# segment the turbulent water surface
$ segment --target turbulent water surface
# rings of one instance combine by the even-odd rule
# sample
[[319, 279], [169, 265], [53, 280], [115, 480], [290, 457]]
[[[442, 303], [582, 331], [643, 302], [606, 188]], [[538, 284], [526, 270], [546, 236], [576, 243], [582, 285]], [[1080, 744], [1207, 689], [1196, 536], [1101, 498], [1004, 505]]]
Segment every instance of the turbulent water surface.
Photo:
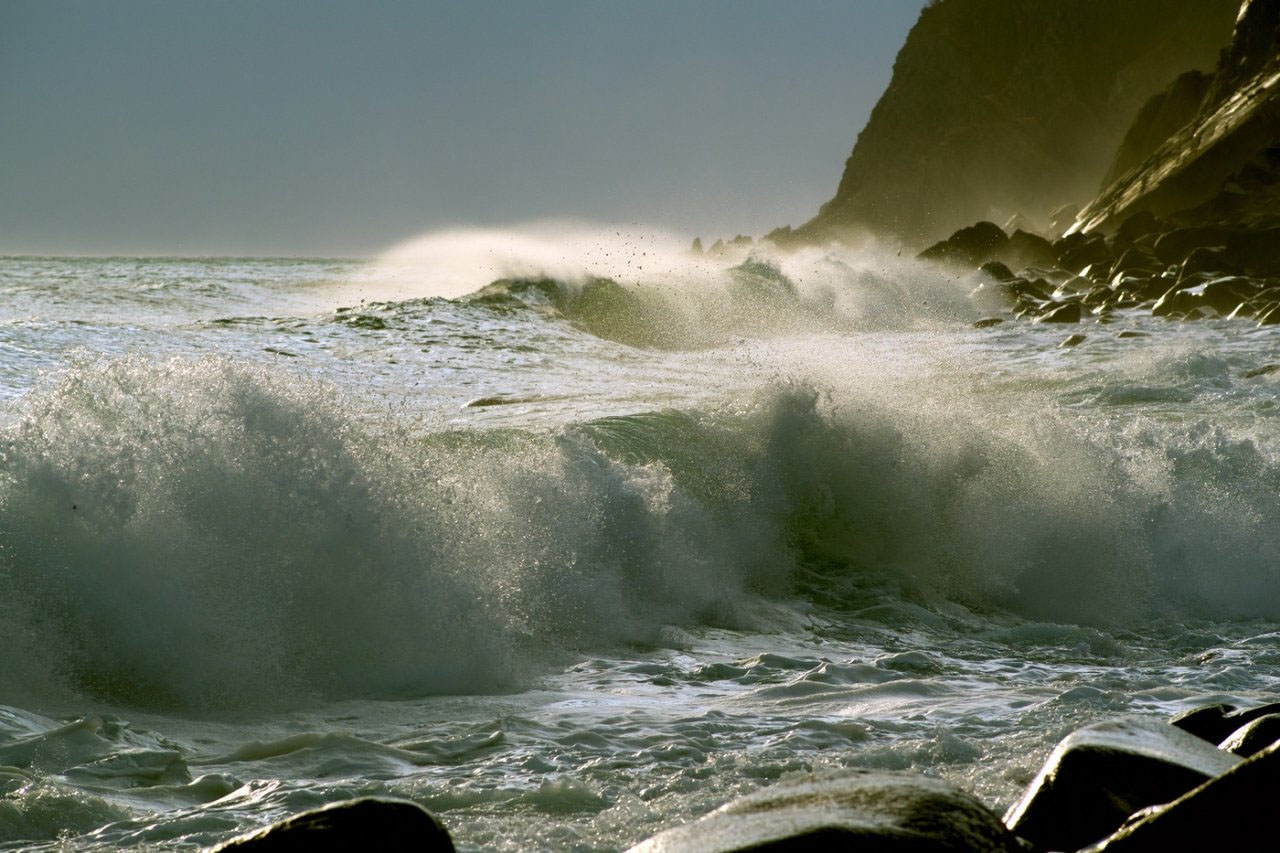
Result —
[[[964, 281], [867, 252], [691, 258], [613, 231], [604, 241], [470, 235], [504, 257], [501, 271], [427, 251], [373, 263], [286, 259], [0, 259], [0, 848], [191, 848], [214, 843], [301, 809], [362, 794], [407, 797], [440, 815], [463, 849], [620, 849], [788, 775], [837, 766], [909, 769], [953, 780], [999, 808], [1008, 804], [1058, 739], [1080, 723], [1122, 714], [1162, 715], [1209, 701], [1272, 698], [1280, 675], [1280, 408], [1280, 333], [1232, 320], [1176, 324], [1136, 316], [1073, 330], [1015, 322], [977, 331], [970, 323], [989, 312]], [[1071, 330], [1088, 335], [1078, 348], [1057, 347]]]

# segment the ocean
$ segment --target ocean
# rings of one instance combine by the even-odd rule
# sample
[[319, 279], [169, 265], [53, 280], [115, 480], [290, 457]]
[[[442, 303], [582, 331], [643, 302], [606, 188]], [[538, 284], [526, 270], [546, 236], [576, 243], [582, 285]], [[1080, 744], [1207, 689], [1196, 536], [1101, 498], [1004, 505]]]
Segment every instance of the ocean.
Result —
[[1112, 323], [972, 325], [999, 310], [972, 281], [871, 247], [778, 254], [747, 245], [696, 257], [662, 235], [570, 232], [442, 234], [375, 261], [248, 258], [0, 258], [0, 796], [0, 848], [31, 850], [197, 849], [321, 803], [368, 795], [408, 798], [438, 815], [463, 850], [619, 850], [778, 780], [823, 769], [869, 767], [941, 776], [1003, 810], [1059, 740], [1081, 724], [1124, 715], [1164, 716], [1210, 702], [1274, 701], [1280, 674], [1280, 332], [1235, 319], [1178, 323], [1121, 311]]

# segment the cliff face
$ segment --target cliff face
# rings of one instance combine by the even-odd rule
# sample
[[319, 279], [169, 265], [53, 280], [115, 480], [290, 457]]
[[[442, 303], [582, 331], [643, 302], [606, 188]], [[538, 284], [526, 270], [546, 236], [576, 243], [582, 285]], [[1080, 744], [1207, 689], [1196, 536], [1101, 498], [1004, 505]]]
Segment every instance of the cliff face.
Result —
[[910, 245], [924, 245], [978, 219], [1001, 221], [1018, 212], [1037, 220], [1062, 203], [1086, 203], [1097, 191], [1118, 146], [1141, 106], [1184, 70], [1214, 68], [1221, 47], [1229, 41], [1241, 0], [937, 0], [925, 8], [896, 59], [892, 80], [855, 144], [836, 194], [815, 219], [795, 232], [802, 239], [822, 241], [860, 227], [899, 238]]
[[1280, 0], [1245, 0], [1231, 41], [1207, 87], [1207, 93], [1194, 112], [1141, 157], [1122, 148], [1113, 171], [1114, 181], [1080, 214], [1080, 230], [1115, 227], [1136, 213], [1149, 213], [1191, 224], [1280, 225]]

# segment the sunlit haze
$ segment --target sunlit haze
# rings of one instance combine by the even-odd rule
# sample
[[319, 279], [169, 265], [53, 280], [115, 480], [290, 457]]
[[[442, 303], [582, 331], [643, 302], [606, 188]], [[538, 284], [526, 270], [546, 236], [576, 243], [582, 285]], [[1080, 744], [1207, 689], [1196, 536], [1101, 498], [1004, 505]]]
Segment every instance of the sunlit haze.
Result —
[[503, 226], [528, 220], [565, 217], [663, 228], [689, 238], [755, 234], [808, 219], [832, 195], [852, 143], [889, 78], [894, 57], [923, 0], [856, 0], [852, 2], [446, 3], [235, 0], [220, 2], [13, 0], [0, 6], [0, 200], [0, 253], [374, 255], [415, 235], [453, 226]]

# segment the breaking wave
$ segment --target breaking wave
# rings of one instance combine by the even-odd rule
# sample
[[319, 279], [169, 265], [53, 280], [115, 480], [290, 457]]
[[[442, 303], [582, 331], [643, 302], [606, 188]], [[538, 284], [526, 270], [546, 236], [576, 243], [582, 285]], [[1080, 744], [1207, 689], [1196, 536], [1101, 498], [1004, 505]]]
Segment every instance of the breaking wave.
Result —
[[1031, 405], [1003, 411], [867, 388], [836, 391], [807, 383], [773, 386], [722, 411], [653, 413], [601, 419], [545, 433], [502, 430], [420, 433], [412, 422], [356, 416], [340, 393], [287, 371], [218, 359], [155, 361], [128, 357], [78, 363], [27, 396], [0, 444], [0, 628], [12, 662], [0, 674], [6, 695], [65, 689], [128, 705], [198, 709], [289, 704], [307, 698], [509, 690], [556, 655], [621, 643], [661, 643], [665, 625], [779, 626], [805, 607], [881, 620], [892, 610], [1110, 625], [1170, 613], [1224, 617], [1279, 616], [1280, 466], [1265, 443], [1212, 426], [1139, 420], [1123, 431]]

